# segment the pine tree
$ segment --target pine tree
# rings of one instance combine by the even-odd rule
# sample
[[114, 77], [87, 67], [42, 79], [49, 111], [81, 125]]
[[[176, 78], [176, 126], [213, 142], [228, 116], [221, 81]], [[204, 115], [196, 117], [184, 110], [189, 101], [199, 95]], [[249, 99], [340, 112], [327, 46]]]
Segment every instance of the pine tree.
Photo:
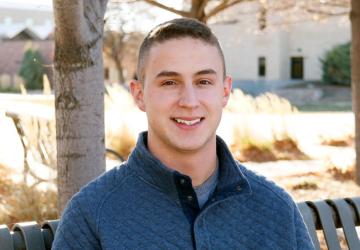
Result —
[[29, 49], [25, 51], [22, 61], [21, 66], [21, 67], [18, 73], [24, 80], [25, 81], [25, 85], [27, 89], [41, 89], [43, 86], [43, 76], [44, 72], [43, 65], [43, 61], [41, 55], [38, 50]]

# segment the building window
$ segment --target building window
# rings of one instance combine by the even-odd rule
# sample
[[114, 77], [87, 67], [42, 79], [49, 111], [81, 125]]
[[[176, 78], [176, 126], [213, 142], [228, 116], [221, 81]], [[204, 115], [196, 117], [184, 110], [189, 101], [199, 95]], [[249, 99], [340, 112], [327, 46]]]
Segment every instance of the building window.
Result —
[[291, 79], [303, 79], [303, 57], [291, 57]]
[[266, 58], [264, 57], [259, 57], [258, 60], [258, 76], [263, 77], [267, 76], [266, 75]]
[[105, 80], [109, 80], [109, 68], [104, 68], [104, 78]]

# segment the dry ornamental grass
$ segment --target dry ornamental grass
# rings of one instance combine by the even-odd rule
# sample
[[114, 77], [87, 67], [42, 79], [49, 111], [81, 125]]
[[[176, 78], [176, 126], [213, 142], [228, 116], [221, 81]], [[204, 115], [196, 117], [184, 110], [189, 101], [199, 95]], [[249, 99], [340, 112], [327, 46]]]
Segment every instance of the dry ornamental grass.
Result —
[[13, 170], [0, 164], [0, 224], [7, 224], [11, 227], [12, 223], [23, 221], [36, 221], [41, 222], [46, 219], [54, 219], [58, 218], [57, 201], [57, 193], [53, 190], [41, 190], [36, 186], [30, 186], [20, 182], [15, 182], [10, 177]]

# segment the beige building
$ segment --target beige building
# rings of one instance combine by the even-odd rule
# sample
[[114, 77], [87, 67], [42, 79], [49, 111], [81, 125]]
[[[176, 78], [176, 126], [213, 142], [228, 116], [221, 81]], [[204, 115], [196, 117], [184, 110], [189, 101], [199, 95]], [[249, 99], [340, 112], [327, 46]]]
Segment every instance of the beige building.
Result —
[[256, 21], [246, 22], [220, 23], [211, 25], [213, 30], [217, 35], [222, 45], [227, 62], [227, 67], [228, 71], [233, 77], [235, 81], [235, 86], [241, 86], [246, 92], [255, 93], [261, 91], [274, 89], [283, 85], [294, 84], [301, 82], [312, 82], [321, 81], [322, 76], [322, 72], [320, 59], [324, 57], [325, 53], [336, 45], [345, 43], [351, 40], [350, 24], [347, 16], [335, 16], [320, 21], [308, 20], [304, 20], [300, 22], [290, 22], [285, 25], [269, 25], [264, 31], [259, 31]]
[[[315, 20], [298, 13], [287, 13], [288, 17], [282, 12], [268, 15], [266, 29], [260, 31], [256, 16], [252, 3], [238, 5], [243, 12], [248, 11], [249, 15], [237, 14], [236, 8], [232, 9], [233, 13], [225, 15], [238, 17], [236, 22], [220, 22], [223, 18], [219, 17], [216, 24], [210, 25], [219, 38], [223, 48], [227, 63], [228, 72], [233, 76], [235, 86], [241, 87], [248, 92], [254, 92], [273, 89], [280, 86], [302, 82], [312, 82], [321, 80], [322, 74], [320, 59], [329, 50], [334, 46], [350, 41], [350, 25], [348, 16], [339, 16]], [[34, 40], [44, 39], [51, 36], [53, 29], [52, 10], [45, 8], [36, 8], [29, 9], [17, 7], [3, 7], [0, 2], [0, 36], [4, 39], [12, 38], [18, 40], [23, 40], [28, 37]], [[21, 59], [19, 55], [11, 62], [11, 55], [8, 55], [10, 49], [5, 48], [5, 43], [0, 41], [0, 81], [9, 83], [9, 79], [18, 79], [14, 75]], [[110, 83], [118, 82], [118, 72], [112, 60], [104, 55], [104, 76], [105, 82]], [[135, 72], [136, 63], [131, 52], [127, 52], [123, 65], [125, 65], [125, 78], [130, 80]], [[17, 64], [11, 72], [3, 70], [11, 65]], [[14, 49], [10, 51], [24, 51], [17, 44]], [[45, 52], [48, 56], [53, 53], [48, 52], [50, 44]], [[14, 84], [15, 80], [10, 80]]]

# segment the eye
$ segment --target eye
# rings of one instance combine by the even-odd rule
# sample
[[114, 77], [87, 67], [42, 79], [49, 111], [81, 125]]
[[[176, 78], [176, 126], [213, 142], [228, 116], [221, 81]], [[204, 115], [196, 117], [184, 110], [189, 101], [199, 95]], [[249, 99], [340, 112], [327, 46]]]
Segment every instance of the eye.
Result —
[[167, 81], [163, 81], [161, 85], [163, 86], [167, 86], [176, 85], [176, 82], [172, 80], [165, 80]]
[[210, 85], [213, 83], [211, 81], [204, 79], [197, 82], [201, 85]]

